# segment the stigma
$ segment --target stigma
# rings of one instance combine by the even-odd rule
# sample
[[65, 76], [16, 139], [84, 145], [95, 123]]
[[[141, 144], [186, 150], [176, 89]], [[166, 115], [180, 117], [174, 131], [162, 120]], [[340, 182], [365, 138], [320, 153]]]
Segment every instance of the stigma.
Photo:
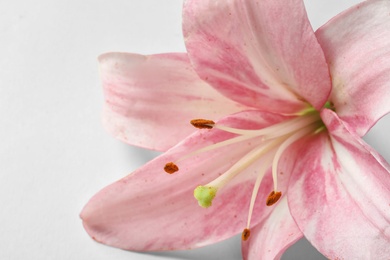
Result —
[[198, 186], [194, 191], [194, 197], [198, 200], [198, 204], [202, 207], [207, 208], [211, 206], [212, 205], [212, 201], [216, 195], [217, 190], [215, 187], [209, 186]]
[[265, 206], [272, 206], [276, 204], [283, 195], [281, 190], [278, 189], [278, 179], [280, 175], [278, 172], [279, 161], [286, 149], [299, 140], [310, 135], [316, 134], [324, 128], [321, 118], [316, 110], [312, 109], [304, 112], [289, 119], [261, 129], [241, 129], [219, 124], [207, 119], [197, 119], [191, 120], [191, 124], [202, 131], [214, 131], [215, 128], [235, 135], [232, 138], [210, 145], [194, 151], [180, 158], [175, 159], [175, 162], [169, 162], [165, 165], [164, 169], [167, 173], [171, 174], [179, 171], [180, 162], [201, 153], [249, 140], [254, 140], [255, 146], [238, 160], [226, 171], [210, 182], [205, 184], [196, 184], [194, 191], [194, 196], [200, 206], [204, 208], [211, 207], [213, 200], [218, 198], [217, 193], [233, 180], [237, 176], [243, 172], [251, 165], [261, 159], [263, 163], [257, 171], [257, 175], [254, 183], [248, 211], [248, 216], [247, 225], [242, 234], [242, 240], [245, 241], [249, 239], [250, 235], [250, 225], [254, 207], [262, 179], [269, 170], [272, 170], [273, 190], [264, 192], [270, 192], [265, 202]]

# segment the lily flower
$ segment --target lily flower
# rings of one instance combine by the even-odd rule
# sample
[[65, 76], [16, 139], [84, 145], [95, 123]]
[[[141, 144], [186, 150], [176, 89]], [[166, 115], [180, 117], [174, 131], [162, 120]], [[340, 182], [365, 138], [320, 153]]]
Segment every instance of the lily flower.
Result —
[[330, 259], [388, 259], [390, 255], [390, 166], [378, 153], [361, 139], [378, 120], [390, 111], [390, 0], [369, 0], [351, 8], [335, 17], [315, 32], [310, 25], [302, 0], [186, 0], [183, 9], [183, 29], [187, 53], [174, 53], [151, 55], [108, 53], [99, 58], [105, 97], [105, 126], [114, 136], [130, 144], [165, 152], [129, 175], [103, 189], [90, 200], [81, 213], [85, 229], [96, 241], [126, 250], [147, 251], [188, 249], [208, 245], [242, 233], [243, 259], [278, 259], [289, 246], [304, 236], [323, 254]]

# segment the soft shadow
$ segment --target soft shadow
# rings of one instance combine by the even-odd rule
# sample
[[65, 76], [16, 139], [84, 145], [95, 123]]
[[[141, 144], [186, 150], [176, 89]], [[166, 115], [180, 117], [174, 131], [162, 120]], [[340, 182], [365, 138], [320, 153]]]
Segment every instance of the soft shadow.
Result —
[[127, 152], [129, 156], [137, 159], [140, 163], [144, 164], [158, 156], [162, 154], [162, 152], [160, 152], [149, 150], [142, 148], [131, 146], [129, 147], [127, 147]]
[[[192, 260], [206, 259], [209, 260], [238, 260], [242, 259], [241, 248], [241, 236], [239, 235], [234, 237], [216, 244], [196, 249], [181, 251], [148, 252], [140, 253], [138, 254], [157, 256], [157, 257], [173, 259]], [[317, 260], [325, 260], [327, 259], [320, 253], [304, 238], [296, 243], [287, 250], [284, 254], [281, 259], [284, 260], [300, 260], [304, 259]]]
[[241, 252], [241, 235], [229, 239], [212, 245], [190, 250], [180, 251], [151, 252], [143, 253], [142, 254], [157, 256], [164, 258], [176, 259], [191, 260], [207, 259], [208, 260], [235, 260], [242, 259]]
[[303, 238], [297, 242], [288, 249], [286, 251], [284, 254], [281, 259], [284, 260], [300, 260], [304, 259], [317, 260], [324, 260], [328, 259], [326, 258], [321, 254], [311, 245], [309, 241], [304, 238]]
[[142, 148], [128, 145], [124, 143], [120, 145], [123, 152], [124, 150], [122, 160], [123, 158], [123, 163], [127, 164], [127, 167], [132, 168], [138, 168], [142, 166], [156, 157], [162, 154], [162, 152], [160, 152], [149, 150]]
[[378, 152], [382, 155], [387, 162], [390, 162], [390, 139], [388, 138], [388, 134], [390, 127], [390, 115], [387, 115], [377, 122], [363, 138], [366, 142]]

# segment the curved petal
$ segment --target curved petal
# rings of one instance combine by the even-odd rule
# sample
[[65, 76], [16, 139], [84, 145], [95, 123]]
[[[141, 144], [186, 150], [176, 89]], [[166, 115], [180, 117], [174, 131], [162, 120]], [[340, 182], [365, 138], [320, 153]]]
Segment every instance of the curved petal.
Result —
[[308, 20], [302, 0], [275, 1], [271, 0], [256, 1], [252, 0], [187, 0], [184, 5], [183, 16], [183, 28], [187, 50], [193, 66], [202, 79], [208, 82], [226, 96], [241, 103], [267, 111], [286, 113], [294, 113], [307, 106], [306, 101], [319, 109], [324, 105], [331, 89], [331, 85], [328, 68], [323, 54]]
[[339, 117], [347, 123], [350, 129], [362, 136], [384, 115], [390, 111], [390, 16], [390, 0], [375, 0], [373, 1], [366, 1], [344, 12], [319, 29], [316, 33], [330, 67], [333, 84], [333, 88], [330, 100], [334, 103]]
[[[83, 209], [81, 215], [86, 230], [95, 240], [113, 246], [133, 250], [163, 250], [182, 249], [198, 247], [222, 240], [242, 231], [246, 224], [246, 215], [241, 212], [247, 212], [256, 173], [262, 162], [261, 160], [250, 166], [243, 172], [229, 185], [218, 191], [212, 206], [206, 209], [199, 207], [193, 196], [193, 191], [197, 186], [206, 184], [226, 171], [245, 154], [259, 144], [260, 139], [233, 144], [215, 150], [200, 154], [178, 163], [180, 171], [172, 175], [166, 174], [163, 170], [165, 163], [179, 158], [193, 151], [206, 146], [232, 137], [234, 135], [215, 129], [198, 131], [164, 154], [123, 179], [107, 187], [94, 196]], [[232, 126], [250, 128], [261, 128], [285, 120], [284, 116], [256, 111], [246, 111], [223, 119], [220, 123]], [[259, 209], [254, 215], [254, 225], [262, 212]]]
[[282, 255], [288, 247], [304, 236], [291, 216], [287, 203], [287, 197], [285, 196], [274, 206], [272, 206], [272, 213], [264, 220], [251, 230], [251, 235], [248, 241], [243, 241], [242, 245], [243, 259], [248, 260], [262, 259], [265, 260], [280, 259]]
[[291, 214], [307, 239], [322, 253], [328, 258], [333, 259], [387, 259], [390, 254], [390, 181], [389, 166], [377, 153], [360, 139], [356, 134], [349, 132], [334, 112], [329, 110], [324, 110], [321, 114], [331, 136], [324, 132], [308, 139], [306, 145], [297, 155], [298, 159], [293, 171], [288, 192], [288, 201]]
[[243, 106], [227, 99], [201, 80], [192, 69], [186, 54], [176, 53], [145, 56], [136, 54], [116, 53], [108, 53], [99, 57], [101, 75], [105, 96], [104, 125], [114, 136], [130, 144], [156, 150], [164, 151], [173, 146], [195, 130], [188, 122], [195, 118], [203, 118], [218, 119], [229, 114], [243, 110]]

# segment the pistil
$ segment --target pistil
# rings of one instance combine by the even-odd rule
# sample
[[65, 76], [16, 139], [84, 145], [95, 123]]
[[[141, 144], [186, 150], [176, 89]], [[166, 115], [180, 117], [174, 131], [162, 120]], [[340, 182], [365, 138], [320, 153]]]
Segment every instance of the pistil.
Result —
[[177, 166], [175, 168], [179, 169], [177, 165], [180, 162], [196, 155], [216, 149], [223, 147], [250, 139], [255, 138], [252, 136], [239, 136], [217, 143], [207, 146], [192, 152], [182, 157], [177, 159], [175, 162], [171, 162], [167, 163], [164, 167], [164, 169], [166, 172], [171, 174], [170, 169], [172, 165], [173, 165]]
[[198, 154], [251, 139], [256, 140], [256, 147], [250, 151], [241, 158], [231, 167], [226, 172], [207, 184], [198, 186], [194, 191], [194, 196], [197, 200], [200, 206], [206, 208], [212, 206], [212, 201], [216, 196], [218, 191], [224, 187], [234, 178], [255, 162], [261, 158], [263, 163], [260, 168], [254, 185], [250, 203], [247, 225], [242, 234], [242, 240], [247, 240], [250, 235], [250, 224], [257, 195], [259, 190], [260, 184], [268, 169], [272, 167], [272, 175], [274, 186], [266, 201], [266, 206], [272, 206], [281, 198], [282, 192], [278, 190], [278, 165], [281, 157], [287, 148], [300, 139], [307, 135], [316, 133], [323, 126], [319, 114], [314, 109], [310, 109], [305, 114], [262, 129], [251, 130], [235, 128], [222, 125], [211, 120], [203, 119], [197, 119], [191, 120], [191, 124], [195, 127], [201, 129], [217, 129], [237, 135], [237, 136], [202, 148], [194, 151], [172, 162], [167, 163], [164, 168], [166, 172], [171, 174], [179, 170], [178, 163]]
[[217, 191], [227, 185], [231, 180], [248, 167], [260, 158], [266, 154], [279, 145], [284, 140], [282, 139], [279, 140], [269, 141], [255, 148], [244, 156], [237, 162], [227, 171], [223, 174], [209, 183], [203, 186], [199, 186], [196, 190], [200, 187], [205, 188], [203, 187], [212, 188], [216, 191], [207, 198], [210, 202], [206, 204], [202, 202], [205, 200], [204, 195], [200, 196], [200, 201], [198, 196], [194, 195], [198, 202], [202, 207], [207, 207], [211, 206], [211, 201], [213, 200]]

